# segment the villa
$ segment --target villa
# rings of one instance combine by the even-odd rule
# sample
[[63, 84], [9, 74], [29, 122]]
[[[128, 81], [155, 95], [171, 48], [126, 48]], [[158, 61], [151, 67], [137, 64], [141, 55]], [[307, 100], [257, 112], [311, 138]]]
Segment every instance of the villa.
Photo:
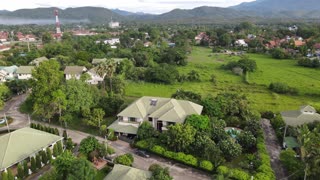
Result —
[[202, 106], [192, 102], [184, 100], [178, 100], [169, 98], [153, 97], [144, 96], [134, 102], [116, 116], [119, 118], [112, 124], [107, 129], [113, 129], [114, 131], [124, 135], [132, 134], [136, 136], [138, 128], [143, 121], [149, 122], [153, 127], [159, 131], [167, 130], [167, 126], [176, 124], [177, 123], [184, 123], [187, 116], [194, 114], [200, 115], [202, 111], [203, 107]]

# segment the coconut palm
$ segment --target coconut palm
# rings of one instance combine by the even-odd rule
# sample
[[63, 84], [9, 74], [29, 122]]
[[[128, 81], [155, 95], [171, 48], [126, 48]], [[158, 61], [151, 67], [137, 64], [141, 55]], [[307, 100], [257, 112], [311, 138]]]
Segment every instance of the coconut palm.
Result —
[[105, 89], [105, 84], [104, 79], [105, 81], [105, 77], [106, 75], [109, 79], [110, 92], [112, 95], [112, 78], [114, 73], [116, 69], [116, 64], [113, 59], [109, 59], [105, 62], [103, 62], [99, 64], [96, 68], [96, 71], [99, 76], [103, 78], [103, 86], [104, 86], [103, 88]]

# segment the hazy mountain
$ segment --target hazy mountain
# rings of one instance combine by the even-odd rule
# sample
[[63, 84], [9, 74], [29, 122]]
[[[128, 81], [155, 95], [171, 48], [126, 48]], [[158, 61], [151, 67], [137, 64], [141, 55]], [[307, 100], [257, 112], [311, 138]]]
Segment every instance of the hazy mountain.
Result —
[[0, 10], [0, 15], [2, 15], [10, 12], [11, 11], [4, 10]]
[[320, 8], [320, 1], [318, 0], [255, 0], [257, 1], [241, 3], [240, 5], [235, 6], [231, 7], [238, 10], [243, 10], [261, 12], [261, 11], [265, 12], [267, 11], [272, 12], [287, 11], [285, 12], [304, 11], [310, 11], [319, 10]]
[[140, 16], [145, 15], [151, 15], [143, 12], [133, 12], [117, 9], [111, 9], [113, 12], [123, 16], [138, 16], [136, 15]]
[[[124, 19], [124, 17], [115, 13], [114, 13], [110, 10], [105, 8], [95, 7], [86, 7], [72, 8], [68, 8], [64, 10], [58, 8], [52, 8], [54, 7], [50, 8], [46, 8], [26, 9], [22, 9], [2, 14], [0, 14], [0, 19], [23, 19], [21, 18], [28, 20], [32, 19], [33, 20], [55, 20], [54, 11], [56, 9], [60, 10], [59, 11], [59, 18], [60, 18], [62, 23], [63, 23], [63, 19], [76, 21], [76, 20], [100, 23], [106, 23], [110, 21], [111, 19], [111, 15], [114, 20], [120, 20]], [[0, 20], [0, 24], [2, 23]]]

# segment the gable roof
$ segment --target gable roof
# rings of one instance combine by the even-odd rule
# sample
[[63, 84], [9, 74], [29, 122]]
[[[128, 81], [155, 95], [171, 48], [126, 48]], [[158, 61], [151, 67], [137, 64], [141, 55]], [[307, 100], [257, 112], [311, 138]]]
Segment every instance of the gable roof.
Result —
[[83, 66], [66, 66], [65, 71], [64, 69], [64, 74], [82, 74], [85, 70], [86, 72], [86, 68]]
[[[189, 115], [194, 114], [201, 114], [203, 108], [202, 106], [189, 101], [172, 99], [170, 98], [152, 97], [144, 96], [134, 102], [121, 112], [117, 115], [119, 116], [128, 117], [132, 117], [145, 119], [149, 117], [156, 118], [159, 120], [164, 121], [184, 123], [185, 118]], [[156, 105], [151, 105], [151, 101], [156, 101]]]
[[117, 120], [114, 122], [109, 126], [108, 125], [108, 129], [112, 129], [117, 132], [129, 134], [137, 134], [138, 129], [139, 128], [133, 125], [125, 125], [119, 124], [119, 121]]
[[105, 58], [101, 59], [94, 59], [92, 60], [92, 64], [98, 64], [104, 62], [106, 62], [108, 60]]
[[0, 136], [0, 171], [17, 163], [45, 148], [54, 143], [64, 138], [62, 137], [42, 131], [27, 127], [25, 128], [19, 129], [10, 133]]
[[50, 60], [49, 59], [43, 56], [44, 57], [40, 57], [35, 59], [28, 64], [33, 65], [37, 65], [38, 66], [41, 62], [46, 61]]
[[153, 174], [149, 171], [142, 170], [135, 168], [118, 164], [115, 164], [112, 170], [104, 179], [105, 180], [145, 180], [149, 179], [152, 175]]
[[14, 65], [12, 66], [0, 66], [0, 70], [2, 70], [8, 73], [15, 73], [17, 71], [18, 67]]
[[306, 123], [311, 123], [315, 121], [319, 121], [320, 123], [320, 114], [316, 113], [316, 110], [311, 106], [302, 106], [299, 110], [291, 111], [287, 111], [281, 112], [281, 114], [283, 118], [286, 125], [294, 126], [294, 127], [305, 124]]
[[36, 67], [33, 66], [21, 66], [17, 69], [16, 74], [31, 74], [33, 69]]

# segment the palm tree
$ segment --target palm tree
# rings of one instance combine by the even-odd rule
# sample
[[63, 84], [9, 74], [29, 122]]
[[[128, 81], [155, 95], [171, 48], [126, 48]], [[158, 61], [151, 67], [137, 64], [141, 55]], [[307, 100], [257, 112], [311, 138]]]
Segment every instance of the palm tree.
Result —
[[106, 75], [109, 79], [110, 92], [112, 95], [112, 78], [114, 73], [116, 69], [116, 64], [113, 59], [109, 59], [105, 62], [103, 62], [99, 64], [96, 68], [97, 68], [96, 71], [99, 76], [103, 78], [104, 88], [105, 90], [105, 84], [104, 79]]

